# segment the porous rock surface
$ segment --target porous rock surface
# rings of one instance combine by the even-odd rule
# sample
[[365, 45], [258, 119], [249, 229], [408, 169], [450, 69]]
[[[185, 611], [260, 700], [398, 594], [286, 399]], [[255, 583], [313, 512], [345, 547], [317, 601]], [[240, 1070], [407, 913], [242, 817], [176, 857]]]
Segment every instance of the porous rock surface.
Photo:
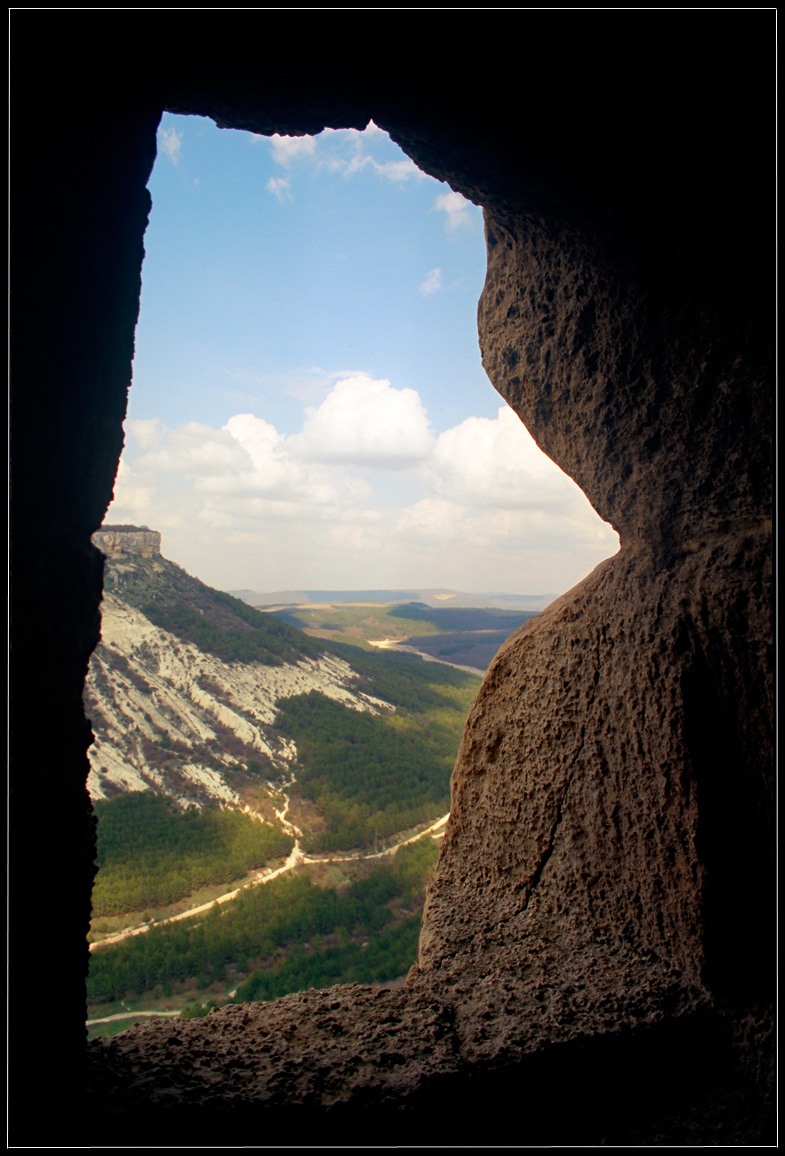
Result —
[[[766, 444], [769, 395], [754, 386], [757, 351], [734, 326], [688, 351], [682, 334], [709, 328], [706, 314], [690, 326], [686, 287], [695, 283], [670, 261], [660, 269], [656, 254], [645, 259], [647, 298], [640, 292], [640, 267], [622, 279], [611, 253], [546, 232], [535, 219], [488, 218], [489, 269], [479, 313], [481, 345], [488, 374], [546, 451], [582, 484], [594, 506], [620, 530], [621, 552], [509, 639], [488, 672], [467, 724], [454, 776], [451, 817], [426, 907], [415, 986], [446, 982], [466, 1024], [466, 1046], [479, 1056], [660, 1017], [664, 1008], [680, 1013], [744, 989], [757, 971], [771, 909], [771, 702], [770, 537]], [[742, 949], [728, 942], [727, 916], [736, 898], [749, 912]], [[673, 310], [660, 316], [653, 305], [667, 279]], [[730, 478], [723, 466], [745, 443], [744, 464]], [[730, 866], [728, 832], [737, 853]]]
[[[654, 567], [643, 551], [627, 548], [508, 640], [489, 671], [468, 721], [453, 781], [453, 803], [441, 856], [427, 899], [415, 987], [444, 984], [451, 993], [463, 1046], [472, 1056], [487, 1058], [635, 1023], [645, 1025], [713, 1003], [717, 991], [740, 983], [743, 960], [728, 942], [727, 909], [741, 889], [727, 866], [728, 846], [716, 846], [700, 824], [703, 805], [744, 844], [743, 862], [734, 864], [752, 889], [764, 858], [754, 846], [749, 817], [733, 813], [734, 786], [744, 781], [743, 757], [734, 720], [720, 710], [716, 684], [705, 662], [708, 632], [700, 620], [731, 615], [739, 600], [749, 615], [748, 590], [733, 590], [725, 606], [716, 606], [718, 563], [738, 577], [746, 555], [757, 562], [755, 537], [686, 556], [677, 574]], [[694, 750], [693, 711], [718, 732], [707, 751]], [[760, 674], [766, 669], [765, 642], [740, 657]], [[725, 883], [717, 910], [710, 900]]]
[[119, 1081], [134, 1073], [129, 1096], [143, 1112], [176, 1100], [183, 1108], [219, 1098], [227, 1110], [255, 1104], [278, 1110], [311, 1101], [323, 1109], [333, 1109], [370, 1093], [380, 1103], [404, 1098], [418, 1087], [426, 1072], [430, 1080], [456, 1071], [450, 1009], [433, 999], [400, 990], [374, 989], [351, 983], [323, 991], [309, 991], [281, 997], [273, 1002], [239, 1005], [212, 1012], [207, 1020], [180, 1020], [122, 1034], [112, 1049], [103, 1049], [101, 1069], [96, 1074], [95, 1092], [99, 1100], [103, 1090], [111, 1100]]

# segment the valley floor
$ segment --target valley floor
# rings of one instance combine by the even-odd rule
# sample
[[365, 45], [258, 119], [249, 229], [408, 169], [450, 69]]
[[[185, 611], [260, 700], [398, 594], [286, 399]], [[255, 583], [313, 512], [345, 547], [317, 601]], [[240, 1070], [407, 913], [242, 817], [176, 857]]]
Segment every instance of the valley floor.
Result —
[[[196, 902], [170, 915], [159, 913], [157, 918], [138, 912], [135, 921], [120, 931], [97, 938], [89, 948], [100, 955], [127, 940], [181, 921], [206, 916], [217, 907], [287, 874], [310, 879], [319, 887], [334, 887], [336, 882], [345, 884], [360, 871], [364, 874], [376, 863], [392, 862], [398, 851], [426, 839], [432, 844], [443, 837], [449, 814], [413, 831], [400, 833], [389, 846], [377, 851], [360, 851], [320, 855], [306, 855], [299, 842], [302, 832], [287, 819], [288, 797], [284, 795], [285, 804], [277, 815], [296, 840], [293, 850], [283, 863], [251, 873], [237, 886], [204, 902], [201, 892]], [[205, 1014], [208, 1008], [235, 996], [237, 988], [217, 993], [215, 989], [191, 985], [165, 995], [159, 991], [89, 1006], [87, 1024], [89, 1039], [101, 1035], [113, 1035], [128, 1028], [133, 1022], [158, 1016], [175, 1017], [184, 1014]], [[403, 961], [399, 979], [392, 976], [381, 986], [402, 984], [411, 961]], [[405, 906], [395, 918], [407, 918]], [[361, 946], [365, 948], [370, 940], [363, 939]], [[187, 899], [178, 904], [179, 909], [188, 903]], [[418, 928], [421, 906], [416, 914]]]
[[360, 851], [313, 856], [304, 854], [299, 841], [302, 831], [286, 820], [289, 802], [288, 797], [284, 795], [286, 805], [282, 812], [276, 813], [287, 831], [295, 836], [295, 846], [283, 864], [273, 868], [265, 868], [251, 873], [236, 887], [205, 902], [198, 902], [174, 914], [153, 920], [147, 919], [141, 920], [113, 934], [96, 935], [89, 944], [90, 952], [119, 943], [128, 938], [147, 933], [153, 926], [158, 927], [204, 914], [215, 906], [231, 901], [246, 889], [265, 884], [299, 867], [321, 864], [373, 862], [395, 855], [398, 849], [429, 836], [438, 839], [442, 837], [449, 817], [447, 813], [423, 829], [413, 834], [406, 833], [389, 846], [379, 851], [371, 852]]

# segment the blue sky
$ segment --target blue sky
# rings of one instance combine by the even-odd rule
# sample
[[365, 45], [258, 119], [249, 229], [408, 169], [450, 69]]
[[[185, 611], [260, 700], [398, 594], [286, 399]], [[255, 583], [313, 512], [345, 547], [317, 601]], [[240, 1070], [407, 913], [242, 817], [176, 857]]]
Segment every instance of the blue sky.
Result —
[[216, 127], [209, 119], [165, 115], [159, 128], [158, 157], [149, 185], [154, 205], [145, 241], [142, 297], [123, 457], [107, 522], [131, 521], [162, 530], [164, 553], [207, 582], [223, 589], [381, 588], [416, 586], [537, 594], [564, 591], [616, 549], [616, 535], [600, 521], [578, 489], [539, 450], [483, 374], [477, 341], [476, 309], [486, 267], [481, 211], [445, 185], [423, 175], [380, 129], [326, 131], [317, 137], [267, 138]]

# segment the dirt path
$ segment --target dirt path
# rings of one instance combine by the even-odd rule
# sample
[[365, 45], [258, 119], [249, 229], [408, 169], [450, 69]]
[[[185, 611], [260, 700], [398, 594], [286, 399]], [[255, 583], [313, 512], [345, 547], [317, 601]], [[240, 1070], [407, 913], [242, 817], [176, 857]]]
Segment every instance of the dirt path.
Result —
[[[449, 817], [449, 813], [441, 817], [424, 830], [390, 847], [378, 852], [358, 852], [342, 855], [331, 854], [319, 856], [308, 856], [304, 854], [299, 841], [303, 832], [287, 819], [290, 800], [283, 788], [281, 792], [283, 807], [275, 812], [284, 830], [295, 839], [295, 845], [284, 864], [276, 869], [263, 868], [246, 878], [240, 886], [214, 899], [162, 920], [136, 926], [106, 937], [89, 945], [90, 951], [120, 942], [128, 938], [146, 933], [153, 927], [158, 927], [200, 915], [210, 910], [213, 906], [225, 903], [235, 898], [246, 888], [265, 884], [291, 871], [300, 864], [310, 864], [352, 862], [375, 860], [394, 855], [398, 849], [434, 833], [445, 826]], [[293, 785], [291, 781], [286, 787]]]
[[424, 830], [413, 836], [381, 851], [372, 853], [356, 852], [342, 856], [334, 854], [316, 857], [302, 856], [302, 863], [311, 864], [326, 862], [347, 862], [361, 860], [374, 860], [393, 855], [400, 847], [408, 845], [436, 832], [441, 828], [445, 827], [450, 814], [447, 813]]
[[434, 662], [476, 675], [484, 676], [486, 671], [478, 667], [456, 664], [429, 654], [408, 645], [406, 640], [385, 640], [368, 640], [370, 645], [382, 649], [389, 649], [414, 654], [429, 662]]
[[131, 1011], [115, 1014], [105, 1017], [87, 1020], [85, 1026], [89, 1026], [123, 1020], [135, 1017], [180, 1017], [181, 1010], [173, 1011], [159, 1011], [141, 1010], [139, 1011]]

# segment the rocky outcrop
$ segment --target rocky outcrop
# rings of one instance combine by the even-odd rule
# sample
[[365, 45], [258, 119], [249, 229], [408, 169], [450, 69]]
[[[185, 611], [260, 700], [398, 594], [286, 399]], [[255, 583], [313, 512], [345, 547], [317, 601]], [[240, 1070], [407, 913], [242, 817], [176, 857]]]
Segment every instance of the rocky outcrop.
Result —
[[537, 1048], [512, 1064], [483, 1063], [464, 1055], [452, 1005], [436, 991], [389, 990], [344, 985], [325, 990], [296, 993], [266, 1004], [239, 1005], [211, 1012], [206, 1019], [140, 1025], [93, 1049], [91, 1072], [93, 1127], [112, 1130], [122, 1125], [131, 1136], [142, 1136], [154, 1125], [160, 1143], [176, 1145], [199, 1126], [200, 1135], [217, 1146], [234, 1137], [295, 1140], [298, 1146], [446, 1146], [486, 1147], [491, 1138], [504, 1136], [512, 1146], [605, 1145], [612, 1136], [631, 1145], [712, 1143], [730, 1135], [762, 1136], [759, 1102], [750, 1090], [759, 1074], [745, 1065], [749, 1035], [759, 1035], [765, 1016], [750, 1015], [741, 1025], [723, 1014], [670, 1017], [637, 1029], [578, 1036], [554, 1049]]
[[[144, 16], [103, 28], [107, 53], [91, 53], [100, 17], [50, 14], [46, 41], [23, 9], [30, 61], [16, 61], [12, 318], [14, 586], [11, 798], [26, 835], [11, 846], [26, 862], [13, 881], [10, 942], [27, 942], [30, 897], [49, 894], [54, 863], [60, 892], [46, 923], [58, 960], [58, 1001], [46, 952], [13, 965], [10, 989], [32, 996], [12, 1003], [12, 1104], [27, 1105], [47, 1050], [50, 1106], [32, 1128], [26, 1111], [11, 1127], [24, 1143], [84, 1142], [86, 1117], [99, 1136], [253, 1143], [331, 1136], [342, 1143], [407, 1142], [430, 1136], [447, 1143], [771, 1143], [771, 881], [773, 877], [769, 553], [771, 267], [765, 201], [772, 103], [765, 66], [775, 30], [766, 11], [726, 24], [720, 12], [693, 30], [663, 14], [499, 14], [461, 30], [454, 14], [450, 50], [388, 14], [375, 48], [338, 67], [324, 44], [350, 31], [334, 13], [298, 16], [297, 53], [258, 53], [263, 31], [189, 13], [189, 52], [177, 53]], [[393, 1003], [348, 989], [299, 997], [247, 1013], [226, 1009], [189, 1026], [151, 1024], [91, 1047], [89, 1117], [81, 1099], [92, 827], [85, 792], [89, 735], [80, 699], [89, 654], [97, 641], [102, 559], [89, 542], [108, 506], [121, 445], [157, 119], [162, 108], [212, 116], [226, 127], [289, 133], [376, 122], [390, 131], [418, 164], [486, 207], [490, 268], [479, 319], [487, 372], [539, 441], [621, 533], [621, 553], [511, 640], [487, 675], [455, 769], [453, 817], [428, 903], [418, 966]], [[30, 783], [48, 804], [40, 818], [45, 858], [28, 853]], [[241, 12], [236, 21], [269, 20], [269, 13]]]
[[124, 526], [104, 526], [92, 535], [92, 543], [108, 557], [116, 557], [126, 552], [144, 558], [151, 558], [161, 554], [161, 534], [146, 527]]

